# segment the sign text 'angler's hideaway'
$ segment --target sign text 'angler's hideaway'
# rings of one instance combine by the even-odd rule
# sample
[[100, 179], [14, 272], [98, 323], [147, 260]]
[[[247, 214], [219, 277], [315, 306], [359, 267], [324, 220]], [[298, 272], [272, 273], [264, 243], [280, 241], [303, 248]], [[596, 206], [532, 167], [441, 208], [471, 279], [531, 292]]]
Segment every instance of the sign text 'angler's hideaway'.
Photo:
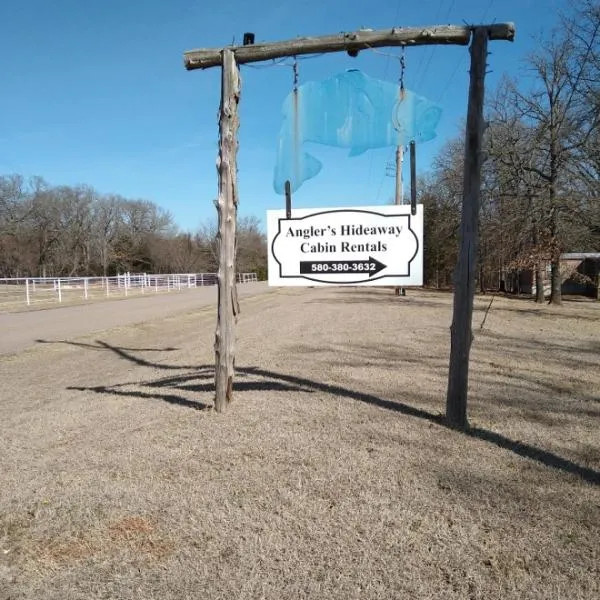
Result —
[[418, 204], [415, 216], [411, 214], [410, 206], [405, 205], [341, 208], [293, 209], [292, 218], [287, 220], [285, 210], [267, 210], [267, 223], [269, 258], [269, 286], [347, 285], [380, 286], [419, 286], [423, 284], [423, 206]]

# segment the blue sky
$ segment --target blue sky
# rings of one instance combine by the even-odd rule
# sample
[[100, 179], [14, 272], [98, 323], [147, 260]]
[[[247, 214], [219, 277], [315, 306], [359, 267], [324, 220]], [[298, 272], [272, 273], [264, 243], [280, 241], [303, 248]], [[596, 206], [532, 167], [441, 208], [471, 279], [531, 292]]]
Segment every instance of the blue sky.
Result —
[[[183, 68], [183, 51], [200, 47], [216, 47], [241, 42], [244, 31], [254, 31], [257, 41], [274, 41], [309, 35], [321, 35], [362, 28], [513, 21], [517, 28], [516, 42], [491, 42], [487, 91], [491, 91], [503, 72], [517, 73], [527, 52], [535, 48], [535, 35], [554, 26], [562, 0], [345, 0], [305, 0], [304, 4], [285, 0], [207, 2], [199, 0], [2, 0], [0, 7], [0, 53], [3, 58], [0, 79], [0, 174], [18, 172], [26, 176], [40, 175], [53, 184], [89, 184], [101, 192], [152, 200], [170, 211], [181, 228], [194, 231], [201, 223], [215, 219], [217, 128], [220, 82], [219, 68], [189, 72]], [[283, 207], [283, 198], [273, 192], [272, 181], [281, 106], [292, 85], [292, 68], [259, 63], [259, 69], [243, 65], [239, 165], [240, 215], [256, 215], [264, 222], [266, 209]], [[437, 138], [418, 147], [418, 171], [424, 171], [448, 138], [458, 134], [466, 111], [468, 54], [466, 46], [407, 48], [405, 87], [443, 105], [444, 111]], [[371, 205], [386, 204], [393, 195], [394, 181], [385, 175], [385, 163], [393, 157], [393, 148], [368, 151], [364, 156], [349, 158], [344, 150], [318, 148], [315, 152], [325, 165], [320, 175], [304, 184], [293, 198], [296, 207]], [[383, 49], [378, 53], [369, 50], [353, 60], [343, 52], [300, 61], [300, 82], [324, 79], [349, 68], [358, 68], [371, 76], [397, 82], [400, 65], [385, 54], [398, 54], [398, 49]]]

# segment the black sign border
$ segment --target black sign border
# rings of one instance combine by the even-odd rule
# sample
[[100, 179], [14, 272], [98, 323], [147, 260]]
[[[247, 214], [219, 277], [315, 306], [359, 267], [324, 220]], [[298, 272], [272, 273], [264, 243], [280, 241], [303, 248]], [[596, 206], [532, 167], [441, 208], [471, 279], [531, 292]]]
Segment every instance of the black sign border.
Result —
[[[279, 279], [302, 279], [335, 286], [352, 285], [388, 278], [401, 278], [410, 277], [411, 271], [411, 264], [419, 253], [419, 239], [416, 233], [411, 227], [411, 214], [385, 214], [374, 211], [348, 208], [350, 209], [340, 209], [326, 210], [306, 215], [302, 217], [293, 217], [289, 219], [284, 217], [278, 218], [278, 232], [273, 238], [271, 245], [271, 254], [279, 266]], [[282, 269], [283, 265], [277, 258], [274, 249], [275, 240], [282, 233], [281, 228], [281, 222], [299, 221], [321, 215], [325, 214], [340, 213], [360, 213], [371, 214], [386, 218], [402, 216], [408, 218], [408, 228], [416, 240], [416, 249], [414, 254], [408, 262], [408, 274], [389, 274], [353, 281], [345, 281], [335, 282], [309, 277], [305, 275], [282, 275]]]

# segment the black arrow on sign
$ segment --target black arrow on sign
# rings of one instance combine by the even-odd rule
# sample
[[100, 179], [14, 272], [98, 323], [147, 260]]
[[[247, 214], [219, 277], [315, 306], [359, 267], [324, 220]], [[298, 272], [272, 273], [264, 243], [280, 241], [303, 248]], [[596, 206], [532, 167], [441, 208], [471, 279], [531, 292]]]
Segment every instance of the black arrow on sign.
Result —
[[[333, 275], [353, 273], [361, 273], [368, 274], [370, 278], [388, 266], [370, 256], [367, 260], [331, 261], [300, 261], [300, 274], [323, 275]], [[317, 266], [321, 266], [320, 270]]]

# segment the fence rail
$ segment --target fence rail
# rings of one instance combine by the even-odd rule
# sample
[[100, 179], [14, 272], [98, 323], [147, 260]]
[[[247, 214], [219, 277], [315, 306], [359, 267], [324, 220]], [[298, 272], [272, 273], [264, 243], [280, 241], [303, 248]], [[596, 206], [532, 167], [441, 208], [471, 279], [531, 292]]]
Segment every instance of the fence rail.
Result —
[[[0, 309], [8, 310], [24, 306], [28, 307], [69, 302], [80, 302], [155, 293], [167, 293], [173, 291], [178, 291], [217, 284], [217, 273], [153, 274], [124, 274], [110, 277], [39, 277], [17, 278], [0, 278]], [[258, 281], [256, 273], [237, 273], [237, 283], [249, 283]]]

